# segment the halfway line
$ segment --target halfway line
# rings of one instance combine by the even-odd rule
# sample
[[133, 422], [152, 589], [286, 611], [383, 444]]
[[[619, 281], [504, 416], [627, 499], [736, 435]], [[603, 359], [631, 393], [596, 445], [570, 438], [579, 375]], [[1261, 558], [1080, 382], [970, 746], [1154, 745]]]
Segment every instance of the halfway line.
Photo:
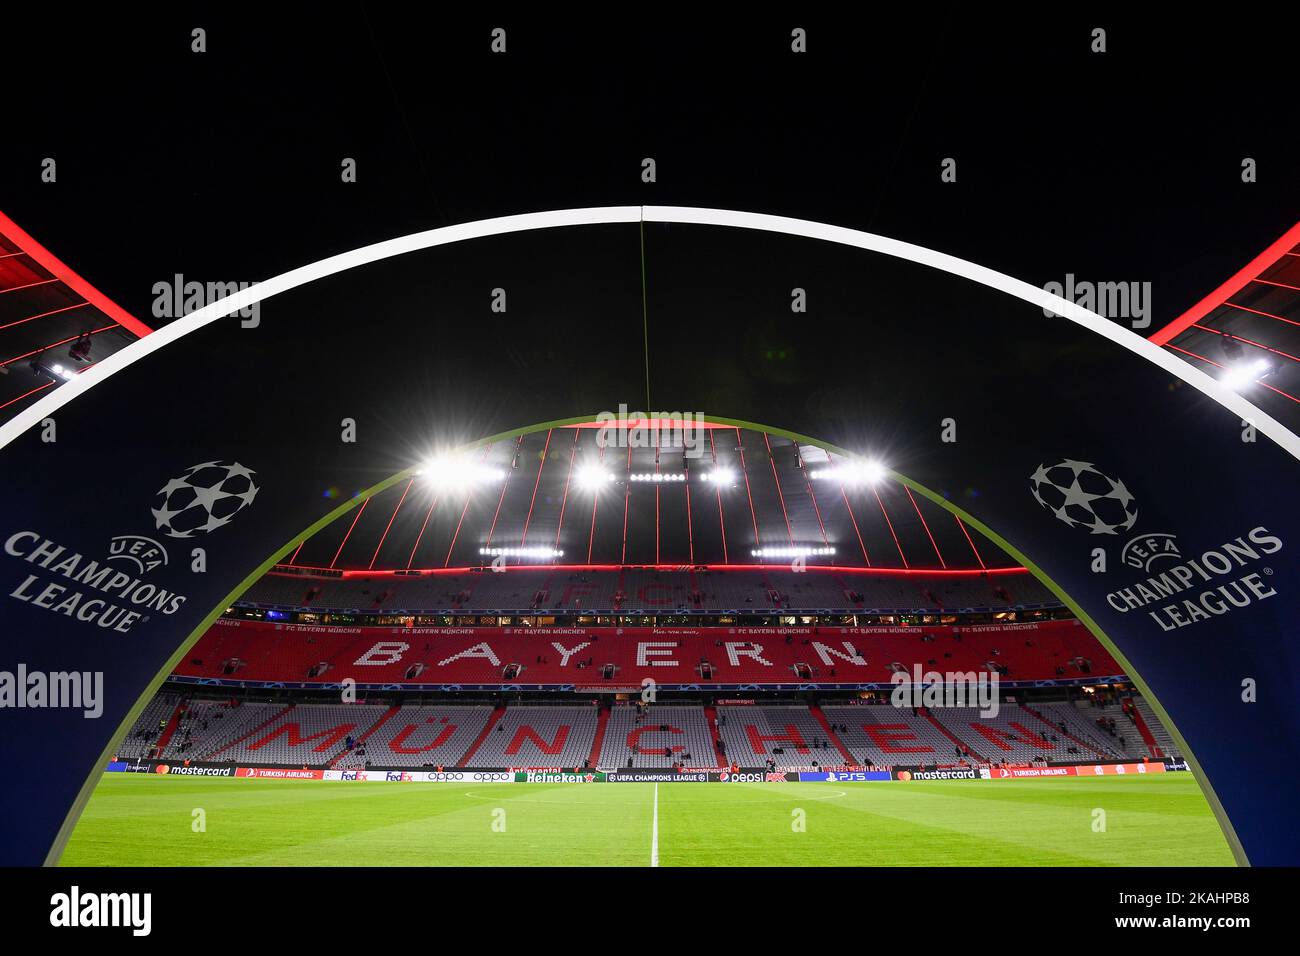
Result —
[[658, 784], [654, 784], [654, 799], [653, 812], [652, 835], [650, 862], [650, 867], [658, 867], [659, 863], [658, 842]]

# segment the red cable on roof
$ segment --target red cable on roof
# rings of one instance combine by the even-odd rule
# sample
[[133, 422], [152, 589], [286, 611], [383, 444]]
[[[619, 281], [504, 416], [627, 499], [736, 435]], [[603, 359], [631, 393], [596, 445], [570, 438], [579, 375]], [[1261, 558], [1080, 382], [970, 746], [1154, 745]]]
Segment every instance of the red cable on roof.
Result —
[[[591, 563], [594, 541], [594, 531], [596, 523], [597, 511], [597, 507], [599, 499], [599, 487], [593, 493], [593, 502], [591, 524], [589, 535], [589, 545], [587, 559], [587, 564]], [[598, 451], [598, 463], [603, 466], [604, 450], [603, 445], [600, 445]]]
[[883, 514], [890, 532], [905, 568], [910, 567], [903, 552], [897, 535], [878, 491], [873, 488], [873, 492]]
[[[8, 365], [21, 360], [67, 343], [75, 341], [82, 336], [74, 335], [49, 344], [37, 349], [0, 362], [0, 366]], [[116, 324], [88, 331], [92, 335], [119, 328]]]
[[396, 517], [414, 481], [414, 476], [408, 482], [391, 516], [378, 543], [369, 566], [372, 570], [374, 565]]
[[1236, 309], [1257, 315], [1277, 320], [1291, 325], [1300, 326], [1300, 321], [1293, 320], [1286, 317], [1263, 311], [1243, 306], [1230, 302], [1223, 302], [1224, 307]]
[[790, 545], [794, 545], [792, 529], [790, 524], [779, 477], [772, 454], [768, 434], [764, 431], [763, 436], [768, 453], [769, 461], [776, 484], [779, 499]]
[[2, 294], [54, 283], [60, 281], [58, 278], [50, 278], [28, 283], [21, 285], [0, 289], [0, 294]]
[[621, 562], [626, 562], [626, 549], [628, 516], [631, 480], [630, 477], [630, 463], [632, 451], [631, 445], [629, 441], [626, 466], [627, 472], [627, 477], [625, 483], [625, 508], [624, 512]]
[[840, 487], [842, 497], [845, 503], [867, 567], [870, 568], [871, 564], [862, 536], [850, 503], [842, 483]]
[[52, 380], [47, 382], [25, 393], [7, 401], [0, 405], [0, 409], [4, 408], [55, 384]]
[[[661, 488], [659, 483], [655, 483], [655, 561], [657, 565], [660, 560], [660, 508]], [[656, 445], [655, 454], [655, 475], [660, 474], [660, 449]]]
[[431, 515], [437, 504], [440, 499], [439, 495], [435, 493], [420, 529], [408, 560], [407, 569], [410, 569]]
[[[522, 434], [517, 438], [515, 454], [512, 460], [512, 467], [507, 473], [502, 485], [502, 489], [487, 539], [486, 546], [490, 548], [493, 540], [495, 529], [510, 480], [515, 469], [513, 465], [521, 450], [524, 436]], [[467, 494], [466, 509], [470, 498]], [[540, 465], [539, 467], [539, 479], [540, 477]]]
[[574, 435], [574, 440], [569, 464], [566, 475], [561, 506], [554, 547], [558, 551], [559, 545], [565, 511], [567, 503], [567, 497], [578, 441], [579, 432], [575, 430]]
[[0, 330], [2, 330], [26, 323], [41, 318], [81, 308], [87, 307], [89, 302], [81, 302], [75, 304], [41, 313], [0, 325]]
[[531, 517], [534, 509], [537, 491], [540, 484], [541, 475], [548, 455], [552, 429], [548, 429], [545, 443], [538, 469], [529, 509], [521, 537], [521, 548], [526, 542], [526, 538], [531, 521]]
[[[472, 487], [467, 493], [465, 503], [450, 544], [444, 563], [444, 569], [448, 566], [465, 516], [472, 498]], [[485, 447], [480, 461], [486, 460], [490, 449], [494, 443]], [[522, 442], [522, 434], [517, 441], [517, 445]], [[502, 495], [504, 497], [504, 483]], [[495, 527], [495, 516], [493, 524]], [[500, 505], [498, 503], [498, 513]]]
[[[805, 487], [810, 497], [818, 521], [820, 533], [823, 539], [823, 545], [829, 545], [829, 541], [825, 531], [824, 523], [816, 497], [812, 482], [807, 476], [806, 467], [805, 463]], [[802, 456], [797, 444], [794, 444], [797, 461], [802, 462]]]
[[976, 547], [966, 527], [958, 515], [954, 514], [954, 517], [966, 538], [982, 569], [986, 569], [986, 565]]
[[1196, 323], [1192, 327], [1204, 332], [1239, 341], [1267, 351], [1295, 362], [1300, 362], [1300, 357], [1291, 354], [1264, 344], [1253, 341], [1242, 336], [1215, 329]]
[[340, 544], [329, 566], [330, 569], [334, 569], [337, 561], [360, 517], [368, 505], [371, 499], [369, 497], [363, 500], [362, 504], [355, 514], [352, 522], [348, 530]]
[[1251, 281], [1258, 283], [1283, 288], [1294, 291], [1300, 292], [1300, 287], [1284, 283], [1257, 278], [1256, 278]]
[[[715, 481], [715, 488], [717, 496], [721, 538], [723, 550], [724, 564], [729, 563], [723, 506], [721, 495], [721, 484]], [[716, 471], [717, 465], [716, 447], [712, 431], [710, 431], [709, 436], [712, 460]]]
[[693, 524], [691, 511], [690, 480], [684, 482], [686, 496], [686, 500], [688, 523], [688, 554], [690, 563], [694, 565], [693, 536]]
[[903, 485], [923, 526], [940, 561], [941, 567], [946, 568], [946, 563], [922, 513], [909, 487], [905, 485]]
[[757, 525], [756, 517], [743, 449], [743, 441], [741, 438], [739, 427], [735, 428], [737, 439], [742, 473], [745, 478], [746, 487], [753, 525], [756, 549], [760, 546], [759, 533]]
[[[1212, 365], [1218, 368], [1224, 368], [1221, 364], [1198, 354], [1171, 344], [1166, 347]], [[1273, 391], [1295, 402], [1300, 403], [1300, 399], [1265, 382], [1256, 379], [1255, 384], [1260, 385]]]

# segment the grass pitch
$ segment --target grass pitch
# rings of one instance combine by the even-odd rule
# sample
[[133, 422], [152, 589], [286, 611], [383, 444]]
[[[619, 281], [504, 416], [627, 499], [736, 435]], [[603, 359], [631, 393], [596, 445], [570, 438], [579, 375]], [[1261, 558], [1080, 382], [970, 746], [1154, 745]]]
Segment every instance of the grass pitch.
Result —
[[[221, 779], [104, 774], [61, 859], [63, 865], [184, 866], [188, 865], [649, 866], [655, 849], [659, 866], [1013, 866], [1234, 865], [1230, 849], [1192, 775], [1181, 773], [1160, 776], [979, 781], [771, 784], [429, 784]], [[204, 832], [196, 832], [196, 810], [202, 810]], [[1104, 811], [1104, 830], [1096, 829], [1097, 811]]]

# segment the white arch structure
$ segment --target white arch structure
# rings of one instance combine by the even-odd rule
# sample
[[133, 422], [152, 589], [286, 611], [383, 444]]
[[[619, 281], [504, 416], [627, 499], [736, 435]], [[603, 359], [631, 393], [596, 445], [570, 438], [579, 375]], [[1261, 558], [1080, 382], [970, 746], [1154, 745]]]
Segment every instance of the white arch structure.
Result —
[[963, 259], [895, 239], [813, 221], [731, 210], [670, 206], [611, 206], [541, 212], [496, 218], [432, 229], [354, 249], [289, 271], [245, 289], [191, 313], [134, 342], [48, 394], [0, 426], [0, 449], [89, 389], [146, 356], [219, 319], [259, 301], [334, 274], [405, 253], [473, 239], [568, 226], [653, 222], [742, 228], [830, 242], [889, 255], [960, 276], [1049, 311], [1111, 341], [1196, 388], [1271, 439], [1293, 457], [1300, 461], [1300, 438], [1239, 394], [1144, 338], [1094, 312], [1030, 284]]

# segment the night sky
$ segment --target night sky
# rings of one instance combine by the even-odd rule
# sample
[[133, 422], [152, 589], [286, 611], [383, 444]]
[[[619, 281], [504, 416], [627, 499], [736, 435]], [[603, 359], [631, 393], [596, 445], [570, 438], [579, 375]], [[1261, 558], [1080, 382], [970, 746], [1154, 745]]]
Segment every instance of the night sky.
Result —
[[[1196, 18], [1148, 18], [1130, 11], [995, 13], [958, 4], [930, 5], [906, 17], [876, 14], [858, 21], [767, 13], [711, 19], [697, 11], [638, 19], [570, 14], [507, 19], [361, 4], [291, 13], [222, 5], [78, 16], [53, 24], [45, 10], [14, 15], [0, 43], [15, 91], [0, 138], [0, 208], [128, 310], [149, 319], [152, 284], [178, 272], [201, 279], [253, 280], [375, 240], [484, 217], [575, 206], [649, 203], [714, 206], [816, 219], [917, 242], [1040, 284], [1072, 274], [1096, 281], [1151, 281], [1157, 326], [1179, 314], [1294, 223], [1300, 203], [1300, 152], [1284, 92], [1293, 82], [1289, 36], [1254, 17], [1213, 24]], [[58, 183], [40, 183], [40, 162], [47, 155], [58, 161]], [[808, 30], [808, 53], [790, 52], [792, 28]], [[358, 161], [358, 182], [340, 183], [342, 158]], [[1242, 158], [1258, 161], [1258, 183], [1241, 183]], [[207, 53], [191, 53], [191, 28], [207, 30]], [[1107, 29], [1107, 53], [1089, 52], [1094, 27]], [[507, 53], [490, 53], [490, 32], [507, 29]], [[640, 182], [642, 158], [657, 160], [657, 183]], [[940, 162], [957, 159], [957, 182], [940, 182]]]

